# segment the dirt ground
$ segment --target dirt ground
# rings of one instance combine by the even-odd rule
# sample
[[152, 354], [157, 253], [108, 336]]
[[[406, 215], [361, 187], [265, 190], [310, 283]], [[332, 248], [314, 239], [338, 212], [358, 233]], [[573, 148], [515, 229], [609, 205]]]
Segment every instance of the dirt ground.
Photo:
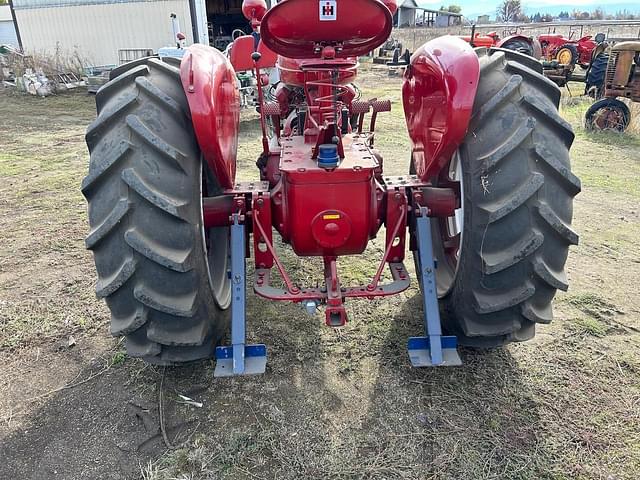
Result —
[[[43, 99], [0, 92], [0, 457], [0, 479], [366, 479], [635, 479], [640, 478], [640, 241], [640, 138], [637, 134], [587, 134], [580, 125], [589, 100], [565, 96], [562, 111], [577, 133], [572, 153], [574, 169], [584, 186], [575, 203], [574, 228], [581, 234], [580, 245], [572, 249], [568, 261], [569, 292], [556, 297], [554, 323], [540, 326], [534, 341], [489, 351], [462, 350], [464, 367], [447, 369], [411, 369], [405, 352], [405, 339], [422, 331], [419, 291], [414, 287], [396, 298], [348, 302], [350, 324], [336, 331], [323, 326], [321, 314], [311, 319], [296, 305], [272, 303], [249, 295], [249, 337], [269, 345], [268, 373], [259, 377], [214, 380], [212, 361], [164, 370], [125, 356], [121, 342], [108, 335], [108, 309], [95, 298], [93, 261], [83, 242], [87, 229], [85, 203], [78, 189], [89, 162], [82, 134], [94, 115], [93, 98], [79, 92]], [[378, 143], [390, 174], [406, 173], [409, 147], [400, 104], [400, 80], [381, 71], [365, 74], [366, 96], [393, 99], [393, 112], [379, 117]], [[259, 127], [255, 115], [243, 114], [239, 170], [242, 179], [254, 178]], [[381, 251], [381, 243], [373, 243], [365, 256], [346, 259], [341, 266], [341, 275], [352, 282], [367, 280]], [[305, 284], [320, 278], [321, 266], [285, 253], [286, 266]], [[201, 407], [180, 403], [180, 394], [202, 403]], [[167, 434], [168, 449], [160, 430], [161, 418]]]

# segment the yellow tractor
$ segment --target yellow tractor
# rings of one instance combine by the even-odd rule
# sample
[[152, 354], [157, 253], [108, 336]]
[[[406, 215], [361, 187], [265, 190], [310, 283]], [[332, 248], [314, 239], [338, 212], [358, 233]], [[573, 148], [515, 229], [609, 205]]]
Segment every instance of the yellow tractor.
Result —
[[628, 106], [621, 98], [628, 99], [632, 102], [640, 102], [640, 41], [629, 41], [616, 44], [611, 47], [602, 85], [593, 86], [602, 91], [602, 98], [594, 103], [587, 111], [585, 117], [586, 128], [592, 130], [612, 130], [622, 132], [628, 127], [631, 119], [631, 112]]

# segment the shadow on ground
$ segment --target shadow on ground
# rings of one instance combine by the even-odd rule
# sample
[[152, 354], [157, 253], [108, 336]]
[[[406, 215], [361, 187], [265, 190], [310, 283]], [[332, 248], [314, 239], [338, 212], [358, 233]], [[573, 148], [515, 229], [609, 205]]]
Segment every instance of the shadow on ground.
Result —
[[[423, 334], [421, 296], [417, 293], [405, 301], [396, 315], [380, 350], [378, 378], [369, 402], [371, 406], [362, 430], [380, 433], [368, 448], [376, 453], [374, 465], [370, 465], [371, 478], [386, 478], [395, 476], [405, 478], [545, 478], [548, 466], [543, 460], [549, 457], [541, 438], [542, 424], [533, 394], [523, 380], [523, 372], [507, 348], [484, 350], [461, 349], [463, 367], [412, 369], [406, 357], [406, 341], [408, 337]], [[386, 464], [386, 470], [379, 471], [381, 458]], [[400, 353], [392, 357], [388, 356], [390, 352]]]
[[[421, 331], [421, 308], [418, 294], [405, 301], [386, 326], [367, 323], [366, 310], [385, 311], [386, 305], [357, 301], [353, 309], [357, 316], [344, 332], [328, 329], [316, 318], [305, 317], [296, 305], [271, 303], [251, 296], [249, 302], [255, 341], [266, 340], [269, 345], [269, 366], [266, 376], [214, 380], [211, 361], [167, 369], [150, 367], [130, 358], [81, 385], [54, 394], [21, 426], [0, 443], [5, 460], [0, 467], [0, 477], [28, 479], [139, 478], [146, 467], [147, 477], [161, 479], [189, 475], [194, 478], [448, 478], [522, 478], [541, 478], [544, 444], [539, 440], [540, 420], [529, 390], [521, 383], [521, 371], [507, 349], [482, 352], [464, 351], [462, 368], [410, 369], [404, 345], [408, 337]], [[104, 369], [104, 360], [114, 353], [108, 350], [92, 360], [78, 355], [76, 361], [84, 365], [77, 379], [86, 379]], [[159, 428], [158, 392], [162, 380], [164, 397], [164, 419], [168, 441], [178, 449], [168, 451]], [[204, 404], [202, 408], [178, 403], [180, 393]]]

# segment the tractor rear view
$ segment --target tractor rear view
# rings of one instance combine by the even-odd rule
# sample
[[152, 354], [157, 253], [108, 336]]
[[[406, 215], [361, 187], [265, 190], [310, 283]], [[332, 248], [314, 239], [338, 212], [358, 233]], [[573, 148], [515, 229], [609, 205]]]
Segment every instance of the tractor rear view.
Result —
[[[409, 359], [414, 366], [459, 365], [458, 344], [487, 348], [532, 338], [537, 324], [552, 321], [552, 297], [568, 287], [564, 268], [569, 246], [579, 240], [571, 227], [573, 198], [580, 190], [580, 182], [571, 171], [568, 156], [574, 133], [558, 113], [559, 89], [542, 75], [540, 62], [511, 50], [474, 48], [459, 38], [444, 36], [423, 44], [413, 55], [403, 78], [402, 101], [411, 144], [411, 158], [385, 158], [385, 162], [407, 161], [407, 176], [385, 175], [382, 156], [375, 147], [376, 119], [392, 108], [390, 101], [358, 99], [355, 85], [359, 57], [377, 49], [390, 35], [396, 0], [287, 0], [267, 9], [263, 0], [244, 0], [243, 11], [254, 29], [254, 35], [237, 38], [228, 58], [215, 49], [201, 45], [189, 46], [179, 66], [148, 57], [119, 68], [96, 96], [98, 116], [85, 135], [91, 156], [88, 174], [81, 187], [88, 201], [90, 231], [85, 244], [93, 251], [98, 275], [96, 290], [111, 309], [111, 333], [125, 337], [128, 354], [156, 364], [175, 364], [216, 356], [216, 377], [265, 372], [266, 345], [245, 343], [246, 261], [251, 258], [256, 269], [251, 282], [257, 295], [266, 299], [299, 303], [310, 312], [324, 306], [326, 325], [338, 328], [346, 323], [348, 299], [374, 299], [406, 291], [412, 280], [405, 264], [406, 249], [412, 251], [423, 302], [424, 331], [408, 340]], [[240, 107], [234, 72], [251, 64], [257, 81], [262, 139], [257, 178], [252, 182], [235, 181]], [[344, 256], [361, 255], [376, 235], [383, 235], [385, 246], [371, 280], [360, 285], [343, 285], [337, 269]], [[320, 284], [300, 285], [294, 281], [275, 246], [274, 232], [300, 257], [321, 257], [325, 270]], [[264, 68], [277, 67], [281, 79], [269, 101], [263, 97]]]

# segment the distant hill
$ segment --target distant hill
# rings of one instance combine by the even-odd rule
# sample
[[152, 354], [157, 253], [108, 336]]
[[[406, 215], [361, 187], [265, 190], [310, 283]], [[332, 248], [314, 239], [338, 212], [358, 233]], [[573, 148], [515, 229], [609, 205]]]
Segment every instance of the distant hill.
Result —
[[615, 14], [616, 12], [625, 10], [631, 13], [640, 13], [640, 3], [631, 4], [627, 3], [610, 3], [597, 5], [576, 6], [578, 5], [543, 5], [539, 6], [531, 5], [523, 1], [525, 14], [530, 15], [534, 14], [538, 12], [542, 14], [547, 13], [555, 16], [564, 11], [571, 13], [574, 9], [584, 11], [592, 11], [598, 8], [602, 8], [606, 14]]
[[[543, 2], [522, 0], [524, 10], [527, 15], [532, 15], [538, 12], [542, 14], [547, 13], [555, 16], [564, 10], [570, 13], [575, 9], [579, 9], [585, 11], [592, 11], [599, 7], [603, 9], [607, 14], [614, 14], [619, 11], [627, 10], [628, 12], [640, 14], [640, 2], [636, 1], [628, 2], [624, 2], [606, 3], [602, 1], [592, 1], [586, 0], [579, 5], [573, 4], [551, 4], [547, 1]], [[418, 0], [418, 4], [426, 8], [433, 8], [438, 9], [440, 4], [456, 4], [462, 6], [462, 14], [470, 19], [474, 19], [479, 15], [488, 14], [494, 21], [499, 0], [452, 0], [449, 2], [440, 2], [438, 3], [434, 0], [428, 0], [422, 3]]]

